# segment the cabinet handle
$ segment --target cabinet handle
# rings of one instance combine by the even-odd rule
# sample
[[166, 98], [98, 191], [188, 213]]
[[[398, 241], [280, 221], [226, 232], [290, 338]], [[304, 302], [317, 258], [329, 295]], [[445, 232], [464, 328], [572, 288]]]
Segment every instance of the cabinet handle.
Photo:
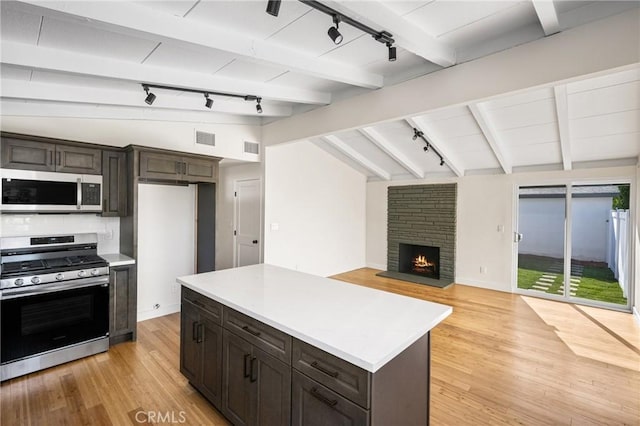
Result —
[[197, 334], [198, 322], [196, 321], [193, 322], [192, 331], [192, 339], [193, 341], [197, 341]]
[[198, 338], [197, 343], [202, 343], [203, 339], [203, 325], [204, 324], [200, 323], [198, 325]]
[[251, 356], [250, 352], [249, 354], [244, 354], [244, 378], [246, 378], [250, 376], [250, 374], [248, 362]]
[[[251, 359], [250, 372], [250, 382], [252, 382], [252, 383], [257, 381], [257, 370], [255, 367], [255, 362], [257, 359], [258, 358], [254, 357]], [[255, 372], [255, 377], [254, 375]]]
[[315, 361], [311, 363], [312, 367], [324, 373], [325, 374], [330, 376], [334, 378], [338, 377], [339, 373], [336, 371], [332, 371], [322, 366]]
[[246, 325], [242, 327], [243, 330], [257, 337], [258, 337], [262, 334], [260, 332], [252, 329], [248, 326]]
[[312, 396], [313, 396], [327, 405], [331, 407], [334, 407], [338, 402], [338, 401], [334, 399], [330, 399], [319, 393], [316, 387], [313, 387], [310, 392]]

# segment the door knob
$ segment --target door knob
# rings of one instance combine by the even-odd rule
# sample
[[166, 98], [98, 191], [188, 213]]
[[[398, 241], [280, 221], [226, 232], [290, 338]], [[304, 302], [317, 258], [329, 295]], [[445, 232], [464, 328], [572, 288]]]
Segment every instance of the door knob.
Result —
[[253, 244], [257, 244], [258, 242], [258, 240], [253, 240], [252, 242]]

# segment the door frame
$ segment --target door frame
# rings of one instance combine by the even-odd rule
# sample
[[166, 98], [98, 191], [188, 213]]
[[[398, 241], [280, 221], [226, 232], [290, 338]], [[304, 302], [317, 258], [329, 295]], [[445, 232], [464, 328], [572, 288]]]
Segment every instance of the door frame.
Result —
[[635, 274], [635, 255], [636, 249], [633, 238], [634, 226], [629, 226], [628, 237], [632, 243], [630, 246], [628, 263], [630, 282], [629, 291], [627, 295], [627, 305], [623, 306], [611, 303], [569, 296], [569, 285], [564, 285], [564, 295], [551, 294], [518, 288], [518, 245], [515, 240], [515, 235], [518, 230], [519, 223], [519, 191], [521, 187], [542, 186], [567, 186], [567, 194], [565, 198], [564, 253], [564, 277], [570, 277], [571, 267], [571, 230], [572, 200], [571, 187], [576, 186], [618, 184], [630, 184], [629, 217], [630, 224], [634, 224], [638, 213], [635, 208], [636, 204], [636, 179], [628, 176], [618, 178], [605, 177], [600, 179], [594, 178], [570, 178], [534, 181], [528, 182], [514, 182], [513, 187], [512, 220], [513, 231], [511, 236], [512, 248], [512, 292], [516, 294], [531, 296], [552, 300], [631, 313], [636, 290], [634, 284], [636, 279]]
[[261, 176], [256, 178], [250, 178], [234, 179], [233, 183], [234, 197], [233, 222], [233, 228], [234, 232], [233, 239], [233, 266], [234, 268], [238, 267], [237, 250], [237, 236], [235, 231], [238, 229], [238, 203], [239, 197], [237, 196], [239, 182], [257, 181], [259, 190], [259, 242], [258, 246], [259, 252], [259, 256], [258, 263], [263, 263], [263, 250], [264, 246], [263, 223], [264, 212], [263, 191], [263, 185]]

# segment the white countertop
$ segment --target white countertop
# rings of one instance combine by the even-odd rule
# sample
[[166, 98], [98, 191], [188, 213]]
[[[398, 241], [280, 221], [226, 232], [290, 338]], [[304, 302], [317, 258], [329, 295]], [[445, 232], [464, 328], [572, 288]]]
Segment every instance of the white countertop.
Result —
[[125, 255], [118, 253], [110, 253], [108, 254], [100, 254], [99, 256], [106, 260], [109, 264], [110, 267], [122, 266], [135, 264], [135, 259]]
[[221, 303], [371, 372], [375, 372], [425, 334], [453, 312], [450, 306], [430, 302], [269, 265], [261, 264], [176, 278], [177, 282]]

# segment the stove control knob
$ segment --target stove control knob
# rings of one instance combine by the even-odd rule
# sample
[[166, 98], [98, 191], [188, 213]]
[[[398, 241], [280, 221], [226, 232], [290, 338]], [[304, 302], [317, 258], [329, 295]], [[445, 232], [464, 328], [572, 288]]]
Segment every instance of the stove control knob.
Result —
[[61, 273], [59, 273], [55, 276], [56, 280], [60, 281], [64, 279], [64, 275]]
[[81, 278], [86, 276], [87, 275], [86, 271], [82, 270], [78, 272], [78, 277], [80, 277]]
[[99, 271], [97, 269], [93, 269], [91, 272], [91, 275], [94, 276], [98, 275]]
[[42, 281], [41, 280], [39, 277], [35, 276], [36, 277], [32, 277], [31, 282], [34, 284], [38, 284]]
[[24, 284], [24, 280], [23, 278], [19, 278], [15, 280], [14, 283], [17, 286], [22, 286]]

